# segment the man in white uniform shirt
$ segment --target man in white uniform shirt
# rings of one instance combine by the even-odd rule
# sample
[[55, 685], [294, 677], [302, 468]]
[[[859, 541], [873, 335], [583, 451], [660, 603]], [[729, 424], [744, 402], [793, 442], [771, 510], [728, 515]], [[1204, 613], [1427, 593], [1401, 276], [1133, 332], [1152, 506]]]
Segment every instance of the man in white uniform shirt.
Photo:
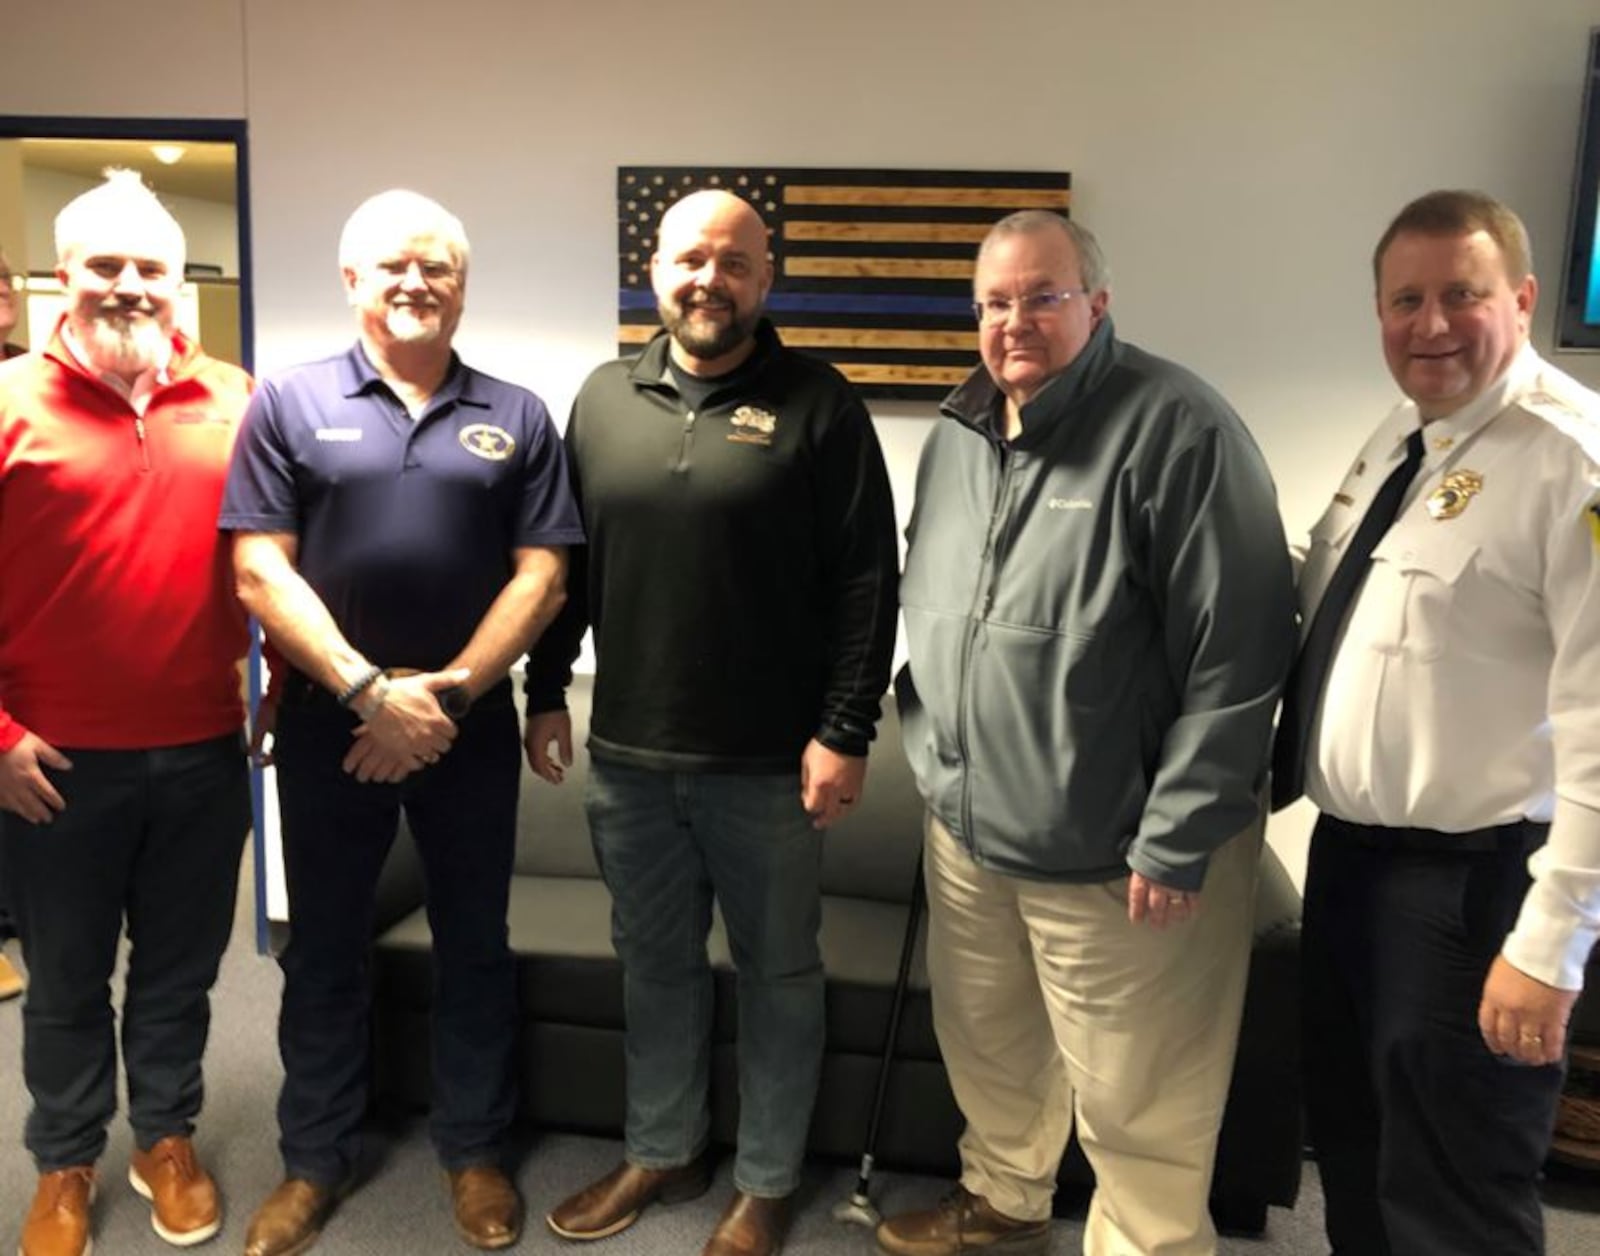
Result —
[[[1434, 192], [1406, 206], [1381, 239], [1374, 257], [1377, 305], [1386, 362], [1407, 398], [1365, 446], [1313, 532], [1300, 587], [1305, 643], [1287, 692], [1274, 763], [1274, 806], [1286, 805], [1302, 788], [1320, 810], [1307, 872], [1304, 949], [1307, 1109], [1327, 1200], [1327, 1233], [1337, 1256], [1512, 1255], [1544, 1251], [1536, 1181], [1555, 1117], [1567, 1025], [1600, 920], [1600, 398], [1546, 363], [1527, 342], [1537, 294], [1525, 228], [1511, 211], [1480, 193]], [[1399, 508], [1391, 526], [1361, 524], [1392, 489]]]

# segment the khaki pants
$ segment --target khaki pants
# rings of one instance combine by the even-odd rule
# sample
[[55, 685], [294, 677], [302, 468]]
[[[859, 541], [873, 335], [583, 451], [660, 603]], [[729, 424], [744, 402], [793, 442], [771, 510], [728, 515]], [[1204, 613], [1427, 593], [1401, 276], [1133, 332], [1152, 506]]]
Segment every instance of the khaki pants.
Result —
[[1099, 1184], [1086, 1222], [1086, 1256], [1204, 1256], [1215, 1251], [1216, 1239], [1207, 1206], [1217, 1137], [1233, 1065], [1246, 980], [1263, 824], [1259, 820], [1211, 858], [1198, 917], [1162, 931], [1127, 921], [1127, 878], [1092, 885], [1034, 881], [992, 873], [977, 866], [937, 819], [928, 816], [924, 859], [930, 911], [928, 948], [935, 1030], [967, 1128], [960, 1141], [964, 1186], [1010, 1217], [1035, 1221], [1049, 1216], [1058, 1164], [1074, 1125]]

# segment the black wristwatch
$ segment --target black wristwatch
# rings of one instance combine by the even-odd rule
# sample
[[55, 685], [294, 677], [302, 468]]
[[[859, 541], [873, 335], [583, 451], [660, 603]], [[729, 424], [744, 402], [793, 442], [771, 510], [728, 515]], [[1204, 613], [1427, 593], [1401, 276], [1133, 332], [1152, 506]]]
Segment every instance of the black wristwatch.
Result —
[[458, 684], [438, 691], [436, 697], [443, 712], [453, 720], [459, 722], [469, 713], [473, 699], [465, 686]]

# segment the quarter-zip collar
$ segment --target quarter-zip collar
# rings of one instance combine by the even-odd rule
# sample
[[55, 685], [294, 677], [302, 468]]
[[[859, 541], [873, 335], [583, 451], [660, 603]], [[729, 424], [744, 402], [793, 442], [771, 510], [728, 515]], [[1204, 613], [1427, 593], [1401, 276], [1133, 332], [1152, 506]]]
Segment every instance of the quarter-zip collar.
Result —
[[[628, 378], [637, 387], [668, 391], [675, 396], [681, 395], [669, 369], [670, 334], [663, 328], [648, 343], [629, 369]], [[781, 340], [769, 319], [761, 317], [753, 334], [756, 342], [755, 351], [727, 377], [742, 383], [759, 379], [782, 348]]]
[[131, 387], [115, 374], [103, 374], [95, 368], [70, 327], [67, 315], [63, 313], [59, 317], [45, 353], [76, 373], [97, 382], [117, 395], [138, 414], [143, 414], [155, 392], [177, 380], [197, 352], [197, 347], [176, 329], [168, 339], [168, 352], [162, 364], [141, 374]]
[[[1105, 314], [1080, 353], [1069, 365], [1041, 388], [1021, 409], [1021, 432], [1012, 444], [1022, 450], [1040, 445], [1057, 425], [1067, 420], [1096, 393], [1115, 365], [1118, 347], [1110, 314]], [[981, 365], [941, 403], [941, 414], [974, 430], [994, 442], [1003, 442], [996, 419], [1006, 401], [986, 367]]]

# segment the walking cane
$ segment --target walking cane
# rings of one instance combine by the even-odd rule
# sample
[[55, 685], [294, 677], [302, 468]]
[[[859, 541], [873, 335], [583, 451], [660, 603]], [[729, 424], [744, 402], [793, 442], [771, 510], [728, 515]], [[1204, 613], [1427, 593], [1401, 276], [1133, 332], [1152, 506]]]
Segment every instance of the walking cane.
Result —
[[876, 1228], [882, 1216], [872, 1203], [868, 1191], [874, 1165], [875, 1151], [911, 966], [925, 900], [921, 856], [919, 852], [886, 1032], [884, 1046], [856, 1184], [850, 1196], [835, 1206], [831, 1215], [837, 1221]]

